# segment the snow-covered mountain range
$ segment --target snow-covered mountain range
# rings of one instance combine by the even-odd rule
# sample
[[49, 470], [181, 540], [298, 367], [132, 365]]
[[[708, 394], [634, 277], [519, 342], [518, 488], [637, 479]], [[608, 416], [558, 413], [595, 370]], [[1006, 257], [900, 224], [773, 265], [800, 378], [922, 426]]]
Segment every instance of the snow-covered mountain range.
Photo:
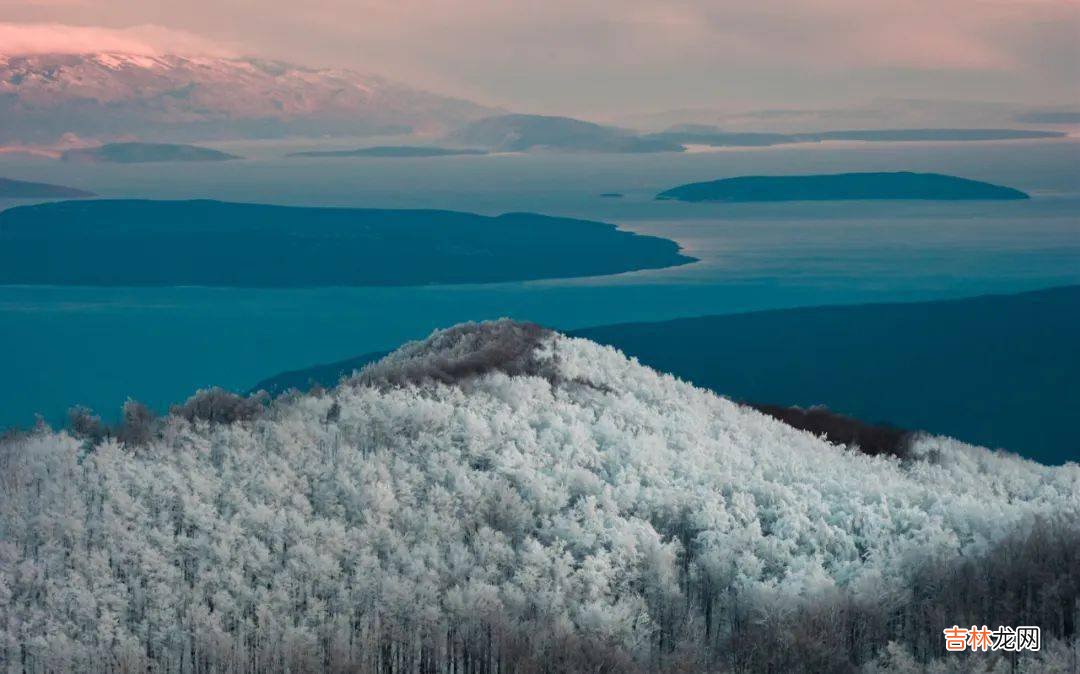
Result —
[[[22, 671], [112, 671], [601, 672], [1066, 672], [1075, 659], [1080, 540], [1080, 466], [1051, 467], [940, 437], [919, 437], [907, 456], [870, 455], [835, 444], [642, 365], [611, 348], [525, 324], [502, 322], [458, 326], [405, 346], [331, 390], [281, 396], [269, 406], [218, 391], [201, 392], [160, 420], [129, 401], [122, 426], [107, 432], [86, 411], [74, 414], [70, 431], [37, 430], [0, 439], [0, 662], [17, 663]], [[970, 659], [943, 652], [942, 628], [973, 624], [1042, 626], [1042, 651], [1016, 655], [981, 653]]]
[[146, 140], [180, 140], [275, 137], [289, 135], [354, 135], [406, 131], [438, 133], [492, 113], [491, 109], [470, 102], [415, 89], [383, 78], [342, 69], [316, 69], [280, 62], [255, 59], [168, 55], [153, 56], [107, 52], [86, 54], [0, 55], [0, 143], [48, 143], [66, 134], [99, 140], [128, 137]]

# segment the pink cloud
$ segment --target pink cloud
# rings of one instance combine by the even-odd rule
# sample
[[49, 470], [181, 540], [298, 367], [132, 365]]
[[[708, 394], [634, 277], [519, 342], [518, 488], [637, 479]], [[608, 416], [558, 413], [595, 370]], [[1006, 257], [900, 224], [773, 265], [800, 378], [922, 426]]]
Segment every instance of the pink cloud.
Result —
[[0, 52], [8, 55], [54, 53], [120, 52], [143, 55], [157, 55], [165, 53], [194, 54], [226, 56], [231, 52], [219, 45], [193, 34], [148, 24], [119, 29], [91, 26], [74, 26], [55, 23], [0, 23]]
[[980, 37], [959, 31], [947, 31], [928, 26], [897, 25], [893, 24], [868, 31], [854, 40], [851, 45], [853, 53], [861, 59], [864, 65], [929, 70], [947, 69], [954, 70], [1010, 70], [1016, 66], [1014, 59], [1007, 51]]
[[[582, 105], [618, 109], [663, 94], [675, 105], [698, 105], [710, 98], [727, 101], [744, 94], [763, 101], [783, 100], [790, 89], [809, 96], [849, 98], [859, 80], [858, 95], [894, 95], [899, 84], [906, 95], [1061, 100], [1076, 97], [1080, 0], [633, 0], [309, 0], [189, 0], [179, 3], [148, 3], [143, 0], [0, 0], [0, 15], [27, 21], [75, 21], [135, 27], [122, 29], [62, 26], [55, 23], [0, 24], [0, 51], [99, 51], [219, 53], [223, 50], [192, 33], [235, 41], [244, 53], [322, 66], [345, 66], [492, 103], [555, 112], [570, 112]], [[163, 25], [180, 27], [193, 33], [165, 29]]]

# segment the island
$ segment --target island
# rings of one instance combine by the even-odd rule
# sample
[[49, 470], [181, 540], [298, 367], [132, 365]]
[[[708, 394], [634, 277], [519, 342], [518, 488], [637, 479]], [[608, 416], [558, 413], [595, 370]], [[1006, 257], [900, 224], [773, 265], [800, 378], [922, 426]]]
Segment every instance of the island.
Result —
[[46, 183], [24, 181], [4, 178], [0, 178], [0, 198], [11, 199], [35, 199], [39, 198], [52, 199], [71, 199], [91, 197], [95, 196], [93, 193], [75, 188]]
[[508, 114], [480, 119], [465, 126], [446, 137], [453, 144], [485, 147], [497, 152], [562, 151], [577, 151], [617, 153], [685, 152], [688, 146], [731, 147], [766, 147], [797, 143], [815, 143], [827, 141], [904, 142], [931, 141], [988, 141], [1060, 138], [1068, 135], [1060, 131], [986, 128], [957, 129], [939, 128], [911, 129], [872, 129], [787, 133], [764, 131], [733, 131], [707, 124], [680, 124], [658, 132], [647, 133], [629, 129], [603, 125], [568, 117], [522, 114]]
[[124, 142], [107, 144], [96, 147], [68, 150], [61, 155], [61, 160], [75, 162], [102, 163], [120, 163], [124, 164], [158, 162], [214, 162], [241, 159], [235, 155], [207, 148], [192, 145], [161, 143]]
[[798, 142], [797, 138], [787, 134], [763, 132], [732, 132], [708, 125], [685, 124], [674, 126], [662, 132], [647, 135], [644, 137], [677, 144], [681, 146], [698, 145], [717, 147], [761, 147]]
[[486, 150], [467, 148], [447, 148], [431, 146], [376, 146], [349, 150], [329, 150], [307, 151], [292, 153], [287, 157], [330, 158], [364, 157], [385, 158], [417, 158], [455, 156], [482, 155], [489, 154]]
[[696, 260], [681, 253], [675, 241], [623, 231], [613, 224], [524, 213], [510, 213], [492, 217], [454, 211], [291, 207], [209, 201], [98, 200], [85, 202], [67, 201], [17, 207], [0, 212], [0, 284], [107, 286], [206, 286], [251, 287], [383, 286], [503, 282], [602, 275], [685, 264]]
[[602, 198], [621, 198], [624, 196], [622, 193], [614, 192], [606, 192], [599, 195]]
[[1058, 138], [1066, 136], [1064, 132], [1039, 130], [978, 128], [964, 129], [930, 129], [893, 129], [829, 131], [799, 136], [799, 140], [815, 141], [846, 140], [876, 142], [966, 141], [1016, 140]]
[[799, 133], [745, 132], [733, 132], [709, 125], [684, 124], [674, 126], [664, 131], [642, 136], [643, 138], [679, 144], [683, 146], [696, 145], [715, 147], [761, 147], [797, 143], [816, 143], [827, 141], [899, 142], [922, 142], [933, 141], [942, 142], [1014, 140], [1060, 138], [1068, 135], [1062, 132], [1024, 129], [992, 129], [988, 128], [958, 129], [936, 128], [914, 129], [879, 129], [845, 130]]
[[745, 176], [683, 185], [660, 193], [656, 198], [660, 200], [676, 200], [690, 202], [761, 202], [851, 200], [1013, 200], [1030, 198], [1024, 191], [974, 180], [934, 173], [892, 172], [874, 173], [849, 173], [818, 175], [766, 176]]

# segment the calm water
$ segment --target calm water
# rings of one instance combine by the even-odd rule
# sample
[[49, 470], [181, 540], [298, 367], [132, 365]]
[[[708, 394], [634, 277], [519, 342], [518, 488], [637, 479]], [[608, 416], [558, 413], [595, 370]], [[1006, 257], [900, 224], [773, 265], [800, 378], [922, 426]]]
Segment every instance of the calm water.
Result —
[[[92, 166], [0, 158], [0, 176], [81, 186], [108, 197], [207, 198], [287, 204], [449, 208], [491, 214], [515, 210], [614, 221], [627, 229], [674, 238], [702, 262], [680, 268], [577, 280], [451, 287], [258, 290], [207, 288], [135, 289], [0, 287], [0, 426], [32, 423], [35, 411], [57, 421], [71, 404], [82, 403], [110, 415], [130, 396], [162, 409], [198, 388], [216, 384], [240, 390], [276, 372], [390, 347], [462, 320], [512, 316], [563, 328], [771, 308], [871, 301], [936, 299], [1080, 283], [1080, 141], [929, 145], [823, 146], [658, 156], [506, 156], [421, 159], [282, 160], [279, 148], [257, 145], [229, 147], [257, 159], [218, 165]], [[651, 201], [656, 192], [682, 183], [737, 175], [846, 171], [851, 170], [930, 170], [1006, 184], [1034, 194], [1028, 202], [706, 205]], [[622, 192], [624, 199], [601, 199], [601, 192]]]

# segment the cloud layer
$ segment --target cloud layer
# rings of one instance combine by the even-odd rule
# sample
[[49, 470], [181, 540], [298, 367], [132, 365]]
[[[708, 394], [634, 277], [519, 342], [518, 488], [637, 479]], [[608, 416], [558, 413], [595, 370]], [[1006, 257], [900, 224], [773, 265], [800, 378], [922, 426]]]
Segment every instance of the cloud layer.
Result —
[[156, 55], [167, 53], [199, 54], [227, 56], [233, 53], [222, 45], [189, 32], [149, 24], [120, 29], [91, 26], [74, 26], [56, 23], [34, 23], [30, 24], [0, 23], [0, 52], [9, 55], [60, 53], [120, 52], [142, 55]]
[[[35, 25], [0, 32], [0, 44], [40, 50], [43, 45], [110, 45], [141, 50], [219, 51], [220, 44], [239, 45], [238, 51], [316, 64], [349, 66], [496, 103], [545, 111], [602, 111], [714, 104], [794, 106], [880, 97], [933, 97], [1046, 102], [1080, 100], [1075, 82], [1080, 78], [1080, 4], [1075, 0], [833, 0], [677, 0], [552, 0], [542, 3], [523, 0], [322, 0], [300, 4], [283, 0], [191, 0], [185, 3], [146, 3], [139, 0], [0, 0], [0, 15]], [[51, 22], [61, 21], [138, 27], [65, 29]]]

